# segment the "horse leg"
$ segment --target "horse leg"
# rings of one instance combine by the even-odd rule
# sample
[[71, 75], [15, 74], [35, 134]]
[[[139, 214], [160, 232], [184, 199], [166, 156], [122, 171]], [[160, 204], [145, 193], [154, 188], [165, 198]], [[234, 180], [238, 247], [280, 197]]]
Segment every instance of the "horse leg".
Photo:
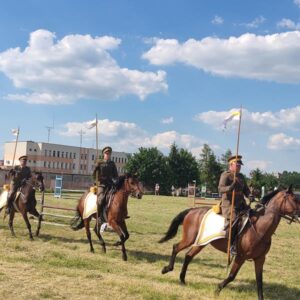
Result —
[[257, 287], [258, 298], [259, 300], [263, 300], [264, 299], [263, 292], [263, 267], [265, 260], [265, 255], [259, 257], [254, 260], [256, 277]]
[[26, 224], [27, 228], [29, 232], [30, 241], [31, 240], [33, 240], [33, 237], [31, 229], [31, 225], [28, 219], [27, 212], [23, 212], [23, 211], [21, 212], [24, 220]]
[[224, 281], [219, 284], [217, 288], [216, 292], [217, 296], [225, 286], [229, 283], [234, 280], [238, 272], [245, 261], [245, 259], [237, 256], [234, 261], [233, 264], [233, 265], [228, 276]]
[[114, 220], [113, 220], [109, 223], [119, 236], [120, 238], [120, 243], [122, 247], [122, 257], [124, 261], [127, 261], [127, 255], [125, 245], [125, 241], [129, 238], [129, 234], [127, 230], [126, 224], [124, 221], [119, 224]]
[[184, 261], [180, 275], [180, 280], [182, 284], [185, 284], [185, 278], [187, 269], [189, 264], [192, 260], [194, 256], [198, 254], [205, 246], [194, 246], [186, 253]]
[[90, 218], [86, 218], [88, 219], [84, 219], [84, 225], [86, 232], [87, 237], [90, 245], [90, 252], [94, 252], [94, 250], [91, 238], [90, 225]]
[[16, 236], [14, 231], [13, 224], [14, 217], [15, 213], [15, 209], [13, 208], [12, 208], [10, 213], [9, 216], [9, 228], [11, 232], [12, 236]]
[[103, 252], [106, 253], [106, 246], [105, 242], [100, 233], [99, 228], [97, 228], [97, 221], [94, 228], [94, 231], [98, 238], [102, 247]]
[[177, 254], [184, 249], [192, 245], [194, 241], [195, 237], [196, 236], [190, 236], [190, 237], [184, 232], [183, 238], [180, 242], [173, 245], [173, 248], [169, 263], [169, 265], [164, 267], [161, 272], [164, 274], [173, 270], [174, 268], [175, 259]]

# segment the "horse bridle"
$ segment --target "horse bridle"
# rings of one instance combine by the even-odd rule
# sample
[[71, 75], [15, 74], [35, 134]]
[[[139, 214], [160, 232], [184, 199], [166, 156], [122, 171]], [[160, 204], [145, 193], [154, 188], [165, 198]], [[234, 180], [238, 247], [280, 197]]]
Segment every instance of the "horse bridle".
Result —
[[[292, 215], [288, 215], [283, 213], [278, 214], [289, 222], [286, 223], [290, 224], [294, 222], [296, 223], [300, 223], [300, 218], [299, 213], [300, 213], [297, 209], [296, 211], [294, 211]], [[286, 212], [285, 211], [286, 204], [288, 197], [288, 193], [286, 193], [280, 207], [281, 209], [283, 204], [284, 205], [284, 209], [280, 211]]]

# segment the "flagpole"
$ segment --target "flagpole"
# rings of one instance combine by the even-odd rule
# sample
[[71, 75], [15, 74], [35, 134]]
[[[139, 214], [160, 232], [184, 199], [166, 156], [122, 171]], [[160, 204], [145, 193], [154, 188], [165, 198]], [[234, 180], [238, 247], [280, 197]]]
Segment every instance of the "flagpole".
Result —
[[21, 127], [18, 127], [17, 132], [15, 144], [13, 158], [12, 165], [12, 169], [14, 166], [15, 159], [17, 146], [19, 136], [20, 128]]
[[[230, 215], [229, 233], [228, 237], [227, 254], [227, 268], [228, 268], [231, 262], [230, 259], [230, 248], [232, 233], [232, 225], [233, 219], [232, 221], [235, 199], [235, 188], [232, 193], [232, 197]], [[242, 105], [240, 108], [240, 113], [238, 129], [237, 135], [236, 154], [236, 162], [238, 158], [239, 149], [240, 135], [241, 124], [242, 114]], [[236, 178], [236, 169], [235, 167], [233, 182], [235, 182]]]
[[98, 118], [96, 113], [96, 157], [98, 160], [99, 156], [99, 152], [98, 137]]
[[[98, 121], [97, 112], [96, 114], [96, 165], [95, 163], [96, 167], [98, 162], [99, 157], [99, 153], [98, 136]], [[96, 220], [96, 231], [98, 235], [99, 233], [99, 219], [98, 204], [97, 205]], [[97, 198], [98, 198], [98, 193], [99, 179], [98, 172], [96, 172], [96, 190]], [[98, 203], [98, 199], [97, 199], [97, 203]]]

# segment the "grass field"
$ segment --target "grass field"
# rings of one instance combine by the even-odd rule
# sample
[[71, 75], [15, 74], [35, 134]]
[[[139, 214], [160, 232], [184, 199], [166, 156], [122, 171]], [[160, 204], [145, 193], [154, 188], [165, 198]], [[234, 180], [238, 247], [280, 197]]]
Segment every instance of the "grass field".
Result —
[[[226, 277], [226, 256], [209, 246], [198, 255], [190, 265], [186, 276], [187, 286], [181, 286], [178, 279], [185, 251], [178, 255], [174, 271], [161, 276], [161, 268], [168, 263], [172, 245], [182, 237], [180, 233], [172, 240], [163, 244], [156, 243], [167, 229], [174, 216], [189, 205], [187, 198], [179, 198], [151, 196], [144, 196], [142, 200], [129, 199], [129, 213], [131, 217], [127, 222], [131, 236], [126, 244], [128, 252], [128, 262], [122, 261], [120, 248], [112, 245], [117, 239], [116, 233], [104, 232], [104, 238], [107, 242], [107, 253], [103, 254], [94, 234], [95, 253], [90, 253], [84, 229], [74, 233], [69, 227], [59, 227], [42, 224], [40, 236], [33, 241], [29, 240], [25, 224], [18, 214], [15, 220], [16, 238], [11, 237], [6, 220], [2, 222], [2, 212], [0, 224], [0, 299], [191, 299], [256, 299], [256, 287], [253, 263], [248, 261], [242, 268], [235, 281], [222, 291], [219, 297], [215, 298], [214, 291], [217, 284]], [[300, 224], [287, 225], [283, 220], [273, 238], [273, 243], [265, 264], [264, 281], [265, 299], [286, 299], [293, 300], [300, 299]], [[78, 196], [74, 195], [74, 199], [53, 199], [51, 195], [46, 195], [47, 203], [76, 207]], [[31, 220], [34, 231], [37, 225]]]

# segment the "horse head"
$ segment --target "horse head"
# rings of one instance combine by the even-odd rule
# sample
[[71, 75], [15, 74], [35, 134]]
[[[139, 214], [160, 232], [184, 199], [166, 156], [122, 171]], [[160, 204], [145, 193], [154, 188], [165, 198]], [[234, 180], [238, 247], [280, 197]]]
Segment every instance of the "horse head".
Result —
[[291, 184], [290, 187], [287, 189], [279, 193], [278, 195], [282, 200], [280, 206], [280, 212], [282, 216], [286, 218], [292, 222], [299, 222], [300, 212], [300, 199], [293, 193], [293, 189]]
[[41, 172], [34, 172], [33, 177], [33, 182], [35, 186], [36, 187], [40, 190], [39, 191], [43, 192], [45, 190], [44, 181], [44, 177], [43, 177]]
[[136, 198], [141, 199], [143, 194], [143, 186], [142, 184], [137, 177], [137, 176], [129, 174], [126, 174], [125, 177], [125, 183], [126, 189], [131, 195], [131, 196]]

